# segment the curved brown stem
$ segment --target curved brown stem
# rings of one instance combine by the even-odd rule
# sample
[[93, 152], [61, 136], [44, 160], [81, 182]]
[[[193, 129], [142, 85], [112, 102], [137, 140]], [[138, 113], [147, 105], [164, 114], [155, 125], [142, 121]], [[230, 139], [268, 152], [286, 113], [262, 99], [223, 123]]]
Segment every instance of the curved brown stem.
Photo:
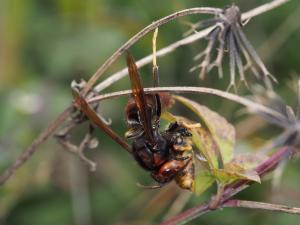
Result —
[[[185, 86], [181, 87], [177, 86], [179, 87], [166, 87], [150, 88], [146, 88], [144, 89], [145, 93], [162, 92], [179, 93], [183, 93], [206, 94], [210, 94], [218, 96], [236, 102], [245, 106], [250, 110], [256, 112], [264, 113], [280, 120], [285, 118], [283, 115], [276, 111], [272, 109], [243, 97], [223, 91], [211, 88], [201, 87], [189, 87]], [[114, 98], [131, 94], [133, 92], [130, 90], [125, 90], [123, 91], [115, 92], [107, 94], [99, 95], [92, 98], [88, 99], [88, 103], [91, 103], [101, 101], [101, 100]]]

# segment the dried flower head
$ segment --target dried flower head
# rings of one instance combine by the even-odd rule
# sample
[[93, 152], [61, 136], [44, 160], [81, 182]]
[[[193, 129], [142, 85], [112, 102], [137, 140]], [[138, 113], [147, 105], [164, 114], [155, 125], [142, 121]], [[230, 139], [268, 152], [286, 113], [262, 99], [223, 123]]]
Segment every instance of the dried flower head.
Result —
[[[237, 6], [233, 5], [226, 8], [214, 18], [202, 21], [196, 24], [192, 25], [192, 29], [185, 34], [188, 34], [197, 29], [204, 26], [214, 25], [214, 27], [207, 37], [208, 41], [207, 47], [201, 52], [195, 56], [195, 60], [202, 60], [199, 64], [190, 69], [191, 72], [200, 68], [200, 78], [203, 79], [207, 73], [215, 67], [218, 69], [219, 78], [223, 78], [223, 70], [222, 65], [224, 53], [228, 51], [229, 57], [230, 83], [227, 90], [233, 87], [236, 91], [236, 69], [240, 77], [240, 82], [244, 82], [247, 87], [247, 83], [245, 77], [245, 70], [246, 72], [249, 68], [257, 78], [263, 80], [265, 85], [269, 89], [273, 88], [270, 79], [276, 82], [276, 79], [272, 76], [243, 32], [242, 27], [249, 21], [242, 21], [240, 10]], [[211, 62], [211, 56], [216, 46], [218, 51], [215, 60]]]

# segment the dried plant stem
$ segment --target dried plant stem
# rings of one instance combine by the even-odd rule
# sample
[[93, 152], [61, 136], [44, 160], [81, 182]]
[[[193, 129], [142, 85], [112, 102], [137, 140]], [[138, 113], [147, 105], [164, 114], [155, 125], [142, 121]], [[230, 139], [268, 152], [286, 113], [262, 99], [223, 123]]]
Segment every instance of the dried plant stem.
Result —
[[[273, 117], [281, 119], [284, 119], [284, 116], [278, 112], [272, 109], [265, 106], [252, 101], [246, 98], [233, 94], [223, 91], [211, 88], [201, 87], [187, 87], [183, 86], [185, 87], [166, 87], [150, 88], [146, 88], [143, 90], [147, 93], [152, 92], [161, 92], [184, 93], [207, 94], [209, 94], [219, 96], [230, 100], [236, 102], [245, 106], [250, 110], [256, 112], [262, 112], [272, 116]], [[118, 97], [131, 94], [133, 92], [130, 90], [127, 90], [123, 91], [115, 92], [107, 94], [99, 95], [95, 97], [88, 99], [88, 102], [91, 103], [97, 102], [105, 99], [109, 99]]]
[[87, 83], [83, 90], [81, 94], [84, 96], [92, 87], [96, 82], [101, 75], [106, 71], [113, 62], [115, 62], [122, 53], [127, 50], [140, 39], [147, 34], [153, 30], [154, 30], [164, 24], [179, 17], [180, 17], [193, 14], [214, 14], [221, 13], [222, 9], [207, 7], [199, 7], [195, 8], [191, 8], [179, 11], [162, 18], [152, 23], [143, 29], [127, 41], [127, 42], [111, 55], [94, 74]]
[[[177, 215], [161, 223], [161, 225], [175, 225], [184, 224], [202, 215], [214, 210], [209, 207], [210, 203], [211, 202], [204, 203], [197, 206], [189, 209], [180, 214]], [[272, 155], [264, 162], [255, 168], [260, 177], [262, 177], [269, 172], [275, 169], [279, 163], [287, 158], [292, 154], [293, 154], [295, 149], [288, 147], [283, 147]], [[218, 209], [222, 208], [222, 207], [226, 202], [231, 201], [229, 199], [238, 193], [250, 186], [252, 183], [248, 181], [241, 181], [226, 187], [223, 193], [221, 201]]]
[[[166, 55], [174, 51], [179, 47], [190, 44], [201, 39], [205, 37], [213, 30], [215, 26], [211, 26], [185, 38], [173, 43], [168, 46], [157, 51], [156, 54], [157, 57], [161, 57]], [[274, 1], [262, 5], [246, 12], [241, 15], [243, 21], [247, 20], [253, 17], [260, 15], [277, 7], [283, 4], [288, 2], [290, 0], [274, 0]], [[106, 79], [102, 82], [95, 86], [95, 90], [99, 92], [103, 90], [108, 87], [115, 82], [129, 74], [127, 68], [125, 68], [111, 75]], [[141, 59], [136, 62], [138, 69], [152, 62], [153, 55], [151, 54]], [[98, 77], [100, 77], [102, 73], [104, 73], [107, 68], [102, 68], [104, 64], [97, 70], [95, 74], [99, 73]], [[120, 52], [112, 62], [108, 62], [109, 59], [113, 57], [113, 55], [104, 63], [109, 63], [110, 66], [121, 54]], [[93, 80], [93, 84], [95, 83]]]
[[224, 207], [237, 208], [235, 207], [243, 208], [260, 209], [272, 211], [277, 212], [282, 212], [291, 214], [295, 214], [299, 215], [300, 213], [300, 208], [286, 206], [286, 205], [273, 204], [269, 203], [258, 202], [254, 201], [250, 201], [233, 199], [228, 201], [222, 206]]
[[242, 21], [247, 20], [264, 13], [269, 11], [290, 1], [291, 0], [274, 0], [270, 2], [262, 5], [254, 9], [242, 14]]
[[69, 117], [73, 109], [73, 107], [68, 107], [52, 122], [48, 125], [32, 143], [17, 159], [12, 165], [8, 167], [0, 177], [0, 185], [2, 185], [14, 174], [16, 170], [26, 162], [35, 152], [41, 144], [45, 142], [49, 136], [51, 136], [56, 129], [63, 123], [65, 119]]

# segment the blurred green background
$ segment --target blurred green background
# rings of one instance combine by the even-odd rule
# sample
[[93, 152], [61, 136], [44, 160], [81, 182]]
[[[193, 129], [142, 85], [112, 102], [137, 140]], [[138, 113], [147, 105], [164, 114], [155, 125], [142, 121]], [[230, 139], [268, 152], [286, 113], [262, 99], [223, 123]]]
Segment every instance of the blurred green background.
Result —
[[[203, 6], [225, 7], [233, 1], [189, 0], [152, 0], [84, 0], [0, 0], [0, 6], [0, 149], [0, 171], [4, 171], [47, 124], [59, 114], [72, 100], [70, 85], [72, 80], [80, 78], [87, 80], [108, 57], [127, 40], [142, 28], [159, 18], [178, 10], [190, 7]], [[165, 217], [176, 213], [181, 207], [188, 208], [208, 199], [214, 189], [202, 196], [195, 197], [171, 184], [160, 190], [144, 190], [136, 186], [137, 182], [151, 184], [150, 176], [136, 164], [132, 157], [101, 132], [97, 131], [101, 146], [85, 153], [97, 163], [97, 171], [93, 173], [73, 155], [65, 151], [52, 138], [40, 147], [38, 152], [0, 189], [0, 225], [46, 225], [139, 224], [156, 224]], [[275, 86], [275, 90], [291, 104], [296, 100], [292, 85], [300, 70], [299, 56], [300, 44], [299, 24], [300, 2], [295, 0], [283, 6], [251, 20], [244, 30], [250, 40], [263, 58], [271, 72], [278, 78], [280, 84]], [[208, 75], [204, 81], [198, 80], [198, 73], [188, 73], [189, 68], [195, 64], [192, 59], [205, 46], [206, 41], [202, 40], [189, 46], [183, 47], [171, 54], [158, 60], [161, 77], [161, 86], [184, 85], [197, 85], [225, 89], [228, 84], [228, 79], [218, 80], [215, 71]], [[272, 187], [272, 179], [266, 179], [261, 186], [257, 184], [240, 194], [240, 198], [300, 206], [300, 191], [299, 162], [295, 161], [288, 164], [278, 190]], [[251, 151], [271, 137], [277, 134], [281, 131], [273, 127], [262, 127], [256, 132], [247, 134], [249, 127], [244, 125], [248, 118], [239, 114], [240, 106], [215, 97], [204, 95], [193, 98], [219, 112], [231, 122], [237, 125], [241, 151]], [[297, 216], [242, 209], [225, 209], [208, 214], [188, 224], [257, 225], [292, 225], [297, 224]], [[188, 28], [184, 23], [197, 21], [207, 17], [197, 16], [189, 16], [160, 27], [158, 39], [158, 48], [162, 48], [175, 41], [179, 40]], [[112, 127], [122, 136], [126, 128], [122, 112], [128, 98], [121, 98], [103, 102], [100, 110], [104, 117], [113, 119]], [[130, 50], [137, 60], [151, 53], [151, 33], [140, 41]], [[235, 0], [243, 12], [268, 1], [264, 0]], [[105, 90], [106, 92], [126, 89], [130, 87], [127, 77]], [[125, 61], [122, 57], [105, 73], [106, 77], [124, 67]], [[151, 66], [141, 69], [142, 74], [150, 74]], [[144, 79], [145, 86], [151, 85], [149, 77]], [[255, 129], [263, 122], [258, 122], [251, 127]], [[79, 131], [74, 141], [81, 139]], [[225, 76], [229, 75], [225, 66]]]

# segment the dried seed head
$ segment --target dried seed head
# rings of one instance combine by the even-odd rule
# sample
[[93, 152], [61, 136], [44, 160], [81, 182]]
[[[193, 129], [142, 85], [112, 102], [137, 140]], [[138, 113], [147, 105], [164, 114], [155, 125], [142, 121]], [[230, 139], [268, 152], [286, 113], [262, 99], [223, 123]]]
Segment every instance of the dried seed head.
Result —
[[221, 14], [221, 18], [225, 20], [224, 21], [228, 23], [228, 25], [237, 24], [241, 24], [241, 15], [239, 7], [232, 5], [232, 6], [225, 9], [223, 14]]
[[[214, 27], [211, 32], [207, 36], [208, 42], [207, 47], [196, 56], [195, 59], [201, 61], [189, 71], [193, 72], [196, 68], [200, 70], [199, 76], [202, 80], [209, 71], [216, 67], [221, 78], [223, 75], [223, 70], [222, 65], [223, 61], [223, 57], [227, 51], [228, 52], [229, 60], [229, 67], [230, 83], [227, 90], [233, 88], [236, 92], [236, 81], [239, 85], [243, 83], [248, 87], [246, 80], [246, 71], [251, 70], [254, 76], [262, 81], [267, 89], [272, 90], [272, 81], [276, 82], [276, 80], [270, 73], [257, 53], [255, 49], [251, 44], [242, 30], [243, 24], [241, 18], [241, 14], [240, 10], [237, 6], [233, 5], [226, 8], [213, 19], [209, 19], [210, 23], [213, 21]], [[212, 61], [212, 57], [217, 49], [217, 57]], [[205, 24], [205, 20], [203, 22], [197, 24]], [[239, 80], [235, 78], [239, 76]]]

